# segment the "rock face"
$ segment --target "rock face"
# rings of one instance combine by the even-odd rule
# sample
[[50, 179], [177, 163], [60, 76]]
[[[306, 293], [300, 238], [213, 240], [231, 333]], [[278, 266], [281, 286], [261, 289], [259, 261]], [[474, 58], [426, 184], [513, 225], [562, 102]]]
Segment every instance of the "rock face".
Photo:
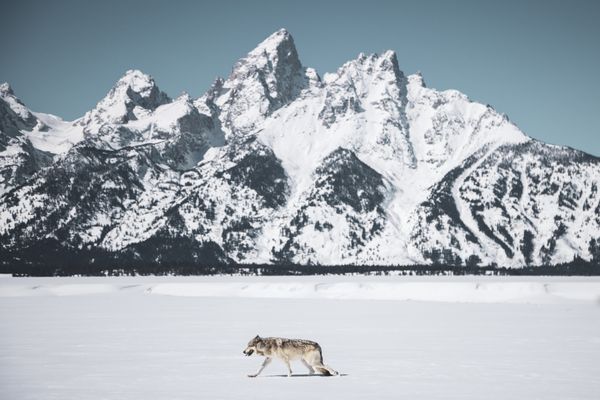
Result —
[[261, 43], [247, 55], [236, 63], [231, 74], [227, 80], [217, 80], [209, 92], [197, 101], [199, 108], [205, 107], [218, 116], [229, 139], [233, 136], [239, 136], [256, 133], [264, 119], [280, 108], [288, 104], [298, 97], [304, 87], [308, 86], [310, 72], [301, 66], [292, 36], [286, 31], [282, 29], [273, 34]]
[[35, 148], [22, 131], [43, 130], [47, 128], [15, 95], [9, 84], [5, 83], [0, 86], [0, 196], [11, 188], [24, 183], [37, 171], [50, 162], [50, 156], [44, 152]]
[[505, 116], [453, 90], [441, 91], [427, 88], [420, 74], [406, 76], [400, 69], [395, 52], [360, 56], [322, 79], [313, 69], [302, 66], [290, 33], [280, 29], [237, 62], [228, 79], [217, 79], [207, 93], [195, 100], [185, 94], [173, 100], [160, 90], [152, 78], [135, 69], [127, 72], [91, 112], [72, 122], [28, 110], [6, 83], [0, 86], [0, 241], [2, 261], [36, 259], [47, 256], [57, 261], [72, 256], [155, 262], [243, 263], [256, 262], [316, 264], [389, 264], [444, 263], [455, 265], [495, 264], [513, 267], [571, 261], [575, 256], [600, 262], [600, 159], [576, 150], [545, 144], [527, 137]]

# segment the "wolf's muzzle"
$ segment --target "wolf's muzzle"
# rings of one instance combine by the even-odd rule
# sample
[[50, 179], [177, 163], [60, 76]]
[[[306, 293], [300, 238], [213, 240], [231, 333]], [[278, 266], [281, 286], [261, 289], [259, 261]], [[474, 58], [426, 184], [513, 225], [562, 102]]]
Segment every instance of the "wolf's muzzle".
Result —
[[244, 354], [247, 356], [248, 356], [252, 355], [254, 351], [253, 349], [248, 349], [250, 350], [244, 350], [243, 353]]

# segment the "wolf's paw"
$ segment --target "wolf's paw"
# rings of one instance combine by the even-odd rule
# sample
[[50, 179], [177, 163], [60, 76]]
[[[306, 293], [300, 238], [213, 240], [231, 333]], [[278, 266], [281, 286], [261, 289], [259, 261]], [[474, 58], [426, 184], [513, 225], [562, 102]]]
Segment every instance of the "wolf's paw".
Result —
[[258, 375], [256, 374], [248, 374], [247, 376], [250, 378], [254, 378]]

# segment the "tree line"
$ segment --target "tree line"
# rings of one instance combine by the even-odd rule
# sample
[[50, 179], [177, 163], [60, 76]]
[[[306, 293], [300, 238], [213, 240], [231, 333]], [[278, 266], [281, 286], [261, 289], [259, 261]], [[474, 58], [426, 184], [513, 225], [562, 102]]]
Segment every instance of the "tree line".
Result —
[[245, 275], [268, 276], [319, 275], [403, 275], [407, 276], [438, 275], [508, 275], [516, 276], [523, 275], [581, 275], [585, 276], [600, 275], [600, 264], [579, 259], [575, 259], [571, 262], [554, 265], [531, 266], [512, 268], [495, 265], [485, 266], [457, 266], [437, 264], [431, 265], [304, 265], [292, 264], [228, 264], [193, 262], [161, 262], [105, 260], [100, 262], [73, 259], [56, 262], [20, 262], [14, 259], [9, 262], [0, 262], [0, 273], [16, 276], [137, 276], [154, 275], [158, 276], [175, 275], [187, 276], [198, 275]]

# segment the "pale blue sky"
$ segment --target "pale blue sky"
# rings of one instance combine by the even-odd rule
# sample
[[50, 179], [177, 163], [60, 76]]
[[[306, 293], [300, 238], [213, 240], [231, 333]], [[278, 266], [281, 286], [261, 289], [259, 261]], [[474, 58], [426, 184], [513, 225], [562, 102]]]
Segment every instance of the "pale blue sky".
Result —
[[185, 89], [193, 96], [200, 96], [216, 76], [227, 76], [236, 60], [275, 30], [285, 26], [293, 35], [303, 64], [317, 69], [320, 74], [332, 71], [361, 52], [370, 53], [392, 49], [397, 52], [401, 69], [409, 74], [421, 70], [428, 85], [440, 89], [458, 89], [473, 99], [488, 104], [505, 113], [530, 136], [552, 143], [568, 145], [600, 156], [600, 1], [351, 1], [106, 1], [59, 1], [1, 0], [0, 47], [0, 81], [8, 81], [22, 100], [34, 110], [52, 113], [72, 120], [93, 107], [127, 69], [138, 68], [152, 75], [163, 90], [175, 97]]

